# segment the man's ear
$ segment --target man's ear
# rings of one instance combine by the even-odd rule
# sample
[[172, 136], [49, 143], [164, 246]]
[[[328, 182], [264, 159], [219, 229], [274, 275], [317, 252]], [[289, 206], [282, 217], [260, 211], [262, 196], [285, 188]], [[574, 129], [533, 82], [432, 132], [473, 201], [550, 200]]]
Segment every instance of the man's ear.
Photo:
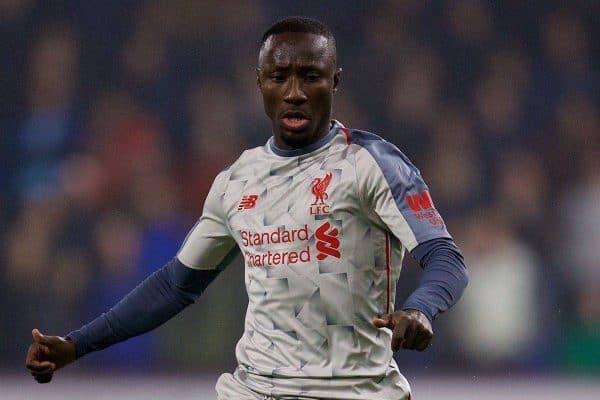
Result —
[[261, 84], [260, 75], [261, 71], [260, 68], [257, 67], [255, 71], [256, 71], [256, 82], [259, 89], [262, 89]]
[[342, 68], [338, 68], [334, 75], [333, 80], [333, 91], [336, 92], [339, 83], [342, 70]]

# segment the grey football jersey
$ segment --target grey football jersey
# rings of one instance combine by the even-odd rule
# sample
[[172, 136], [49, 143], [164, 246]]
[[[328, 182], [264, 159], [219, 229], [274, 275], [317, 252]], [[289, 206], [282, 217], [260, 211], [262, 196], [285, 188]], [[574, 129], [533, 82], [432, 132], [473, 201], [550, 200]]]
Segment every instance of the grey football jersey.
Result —
[[335, 120], [328, 135], [308, 148], [288, 151], [275, 148], [272, 137], [266, 145], [245, 151], [233, 165], [218, 175], [207, 198], [202, 216], [185, 241], [178, 255], [179, 260], [189, 267], [199, 269], [219, 268], [230, 253], [239, 249], [245, 258], [245, 282], [249, 298], [244, 333], [235, 349], [240, 367], [245, 373], [263, 378], [329, 378], [384, 377], [397, 368], [392, 358], [390, 330], [374, 328], [372, 318], [394, 310], [394, 295], [405, 249], [411, 250], [424, 241], [449, 235], [433, 204], [419, 172], [395, 146], [373, 134], [345, 128]]

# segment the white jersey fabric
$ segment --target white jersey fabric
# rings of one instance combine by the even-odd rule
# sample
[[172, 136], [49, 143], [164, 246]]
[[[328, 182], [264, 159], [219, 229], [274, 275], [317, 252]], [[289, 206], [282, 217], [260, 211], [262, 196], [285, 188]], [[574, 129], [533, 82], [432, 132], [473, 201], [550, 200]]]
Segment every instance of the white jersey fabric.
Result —
[[[376, 329], [372, 324], [373, 317], [394, 311], [394, 297], [405, 249], [410, 251], [420, 243], [436, 238], [450, 237], [441, 218], [433, 206], [428, 190], [417, 169], [394, 145], [371, 133], [347, 129], [334, 120], [331, 130], [324, 138], [305, 149], [285, 151], [277, 148], [271, 138], [266, 145], [245, 151], [234, 164], [217, 176], [206, 200], [202, 216], [188, 236], [178, 254], [179, 260], [188, 267], [198, 269], [222, 268], [232, 253], [241, 250], [245, 260], [245, 282], [249, 298], [244, 333], [235, 350], [239, 365], [236, 378], [259, 392], [271, 395], [305, 396], [309, 398], [396, 399], [407, 398], [410, 390], [392, 358], [390, 329]], [[340, 396], [340, 388], [350, 391]]]

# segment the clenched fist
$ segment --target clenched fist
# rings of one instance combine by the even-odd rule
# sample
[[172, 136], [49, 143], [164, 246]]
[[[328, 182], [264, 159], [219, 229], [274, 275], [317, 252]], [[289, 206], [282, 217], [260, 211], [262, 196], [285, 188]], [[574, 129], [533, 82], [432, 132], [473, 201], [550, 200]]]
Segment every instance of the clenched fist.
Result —
[[422, 312], [415, 310], [399, 310], [392, 313], [376, 318], [371, 322], [378, 328], [389, 328], [393, 333], [391, 345], [393, 352], [397, 351], [401, 349], [408, 349], [422, 351], [426, 349], [432, 340], [433, 332], [431, 324], [427, 318]]
[[29, 347], [26, 359], [26, 365], [37, 382], [42, 383], [50, 382], [55, 371], [74, 361], [76, 358], [75, 344], [58, 336], [46, 336], [42, 334], [36, 329], [32, 330], [33, 342]]

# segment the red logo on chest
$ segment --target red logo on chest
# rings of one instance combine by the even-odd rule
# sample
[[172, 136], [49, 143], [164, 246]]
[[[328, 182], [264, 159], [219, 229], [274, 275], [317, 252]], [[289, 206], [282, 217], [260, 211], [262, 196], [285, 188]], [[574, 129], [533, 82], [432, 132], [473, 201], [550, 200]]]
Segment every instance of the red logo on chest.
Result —
[[323, 260], [329, 256], [340, 258], [340, 253], [339, 249], [340, 243], [338, 236], [339, 232], [337, 228], [330, 229], [331, 227], [330, 223], [326, 222], [318, 228], [315, 232], [315, 236], [317, 240], [316, 247], [318, 251], [317, 258], [319, 260]]
[[241, 200], [238, 206], [238, 210], [245, 210], [254, 208], [256, 205], [256, 200], [257, 202], [259, 196], [257, 195], [244, 195]]
[[331, 182], [332, 178], [332, 173], [330, 172], [321, 178], [315, 178], [312, 184], [311, 191], [315, 198], [314, 202], [310, 206], [310, 214], [313, 215], [324, 214], [328, 214], [330, 208], [327, 202], [328, 197], [327, 190]]

